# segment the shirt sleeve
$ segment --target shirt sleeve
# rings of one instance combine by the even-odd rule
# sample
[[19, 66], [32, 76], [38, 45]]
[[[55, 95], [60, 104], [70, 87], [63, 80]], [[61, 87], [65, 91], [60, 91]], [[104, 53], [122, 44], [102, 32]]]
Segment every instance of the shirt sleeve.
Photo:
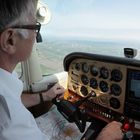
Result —
[[5, 99], [1, 94], [0, 97], [0, 132], [7, 127], [8, 127], [10, 120], [11, 120], [9, 110]]
[[18, 78], [19, 76], [17, 72], [15, 71], [14, 70], [12, 74], [16, 77]]

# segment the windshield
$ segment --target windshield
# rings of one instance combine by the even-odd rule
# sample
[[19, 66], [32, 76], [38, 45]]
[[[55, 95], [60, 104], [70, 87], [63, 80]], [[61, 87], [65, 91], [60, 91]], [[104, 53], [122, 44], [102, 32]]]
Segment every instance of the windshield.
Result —
[[[38, 52], [43, 75], [44, 74], [50, 74], [58, 72], [63, 71], [63, 60], [66, 55], [72, 52], [84, 52], [100, 54], [118, 56], [124, 57], [123, 48], [134, 48], [139, 50], [140, 46], [140, 11], [139, 4], [140, 6], [140, 1], [136, 0], [85, 0], [43, 0], [41, 1], [47, 4], [52, 14], [51, 22], [47, 25], [43, 25], [41, 30], [41, 34], [44, 42], [38, 44]], [[140, 56], [138, 51], [137, 60]]]

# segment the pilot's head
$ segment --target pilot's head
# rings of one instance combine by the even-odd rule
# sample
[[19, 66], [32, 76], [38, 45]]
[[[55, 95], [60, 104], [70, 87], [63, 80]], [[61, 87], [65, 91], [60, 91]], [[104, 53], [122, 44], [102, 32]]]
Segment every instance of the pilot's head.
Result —
[[35, 17], [36, 9], [36, 5], [35, 0], [10, 0], [12, 1], [6, 0], [0, 0], [0, 19], [1, 17], [0, 24], [0, 67], [2, 67], [7, 70], [11, 72], [14, 68], [18, 62], [26, 60], [30, 55], [35, 38], [40, 29], [40, 24], [38, 23], [36, 23], [36, 15]]

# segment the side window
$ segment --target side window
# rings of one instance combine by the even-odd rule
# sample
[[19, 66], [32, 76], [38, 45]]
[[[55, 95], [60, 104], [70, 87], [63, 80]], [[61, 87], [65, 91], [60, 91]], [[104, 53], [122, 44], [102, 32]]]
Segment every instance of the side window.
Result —
[[21, 63], [20, 63], [16, 66], [15, 70], [17, 73], [19, 78], [22, 77], [22, 71], [23, 73]]

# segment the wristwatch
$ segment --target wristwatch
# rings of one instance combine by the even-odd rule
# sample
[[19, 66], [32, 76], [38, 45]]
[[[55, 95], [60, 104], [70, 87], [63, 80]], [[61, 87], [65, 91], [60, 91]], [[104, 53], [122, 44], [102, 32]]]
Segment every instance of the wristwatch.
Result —
[[44, 101], [42, 93], [43, 92], [39, 93], [40, 101], [40, 103], [44, 103]]

